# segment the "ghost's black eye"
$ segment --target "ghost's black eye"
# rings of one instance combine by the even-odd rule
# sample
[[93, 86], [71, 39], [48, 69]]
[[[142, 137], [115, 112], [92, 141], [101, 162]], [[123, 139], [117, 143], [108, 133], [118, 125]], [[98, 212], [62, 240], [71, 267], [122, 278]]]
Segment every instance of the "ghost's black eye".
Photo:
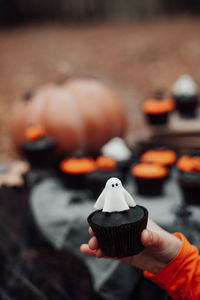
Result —
[[114, 184], [112, 184], [112, 187], [114, 187]]
[[118, 183], [116, 183], [116, 186], [118, 186]]

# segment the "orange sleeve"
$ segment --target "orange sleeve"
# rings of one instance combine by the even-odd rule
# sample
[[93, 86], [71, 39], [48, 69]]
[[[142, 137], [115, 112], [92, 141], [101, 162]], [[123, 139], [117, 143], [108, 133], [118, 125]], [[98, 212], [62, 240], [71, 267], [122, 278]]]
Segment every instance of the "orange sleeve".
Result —
[[196, 300], [200, 299], [200, 258], [198, 250], [195, 246], [190, 244], [184, 236], [180, 233], [173, 233], [182, 241], [182, 245], [176, 257], [165, 266], [161, 271], [156, 274], [144, 271], [145, 276], [150, 279], [161, 287], [166, 290], [173, 300]]

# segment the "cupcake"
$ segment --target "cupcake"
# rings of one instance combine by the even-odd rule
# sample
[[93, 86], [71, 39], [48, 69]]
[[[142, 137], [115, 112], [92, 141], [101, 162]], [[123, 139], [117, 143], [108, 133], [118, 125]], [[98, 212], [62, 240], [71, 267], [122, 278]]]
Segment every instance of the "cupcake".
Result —
[[122, 174], [125, 179], [127, 172], [129, 169], [131, 164], [134, 160], [135, 159], [134, 155], [125, 142], [122, 138], [116, 137], [112, 139], [101, 148], [101, 151], [102, 155], [107, 156], [112, 158], [116, 161], [117, 167], [117, 168]]
[[177, 156], [176, 152], [170, 149], [160, 147], [162, 148], [156, 148], [150, 149], [146, 151], [140, 156], [140, 160], [145, 163], [153, 163], [158, 164], [162, 166], [170, 168], [175, 162], [177, 157]]
[[174, 99], [176, 104], [176, 108], [180, 115], [184, 118], [193, 118], [195, 117], [197, 113], [198, 101], [198, 90], [197, 86], [193, 80], [189, 75], [182, 75], [175, 83], [172, 89]]
[[66, 159], [65, 159], [60, 163], [59, 168], [64, 184], [68, 187], [74, 189], [83, 189], [87, 187], [87, 180], [86, 178], [89, 173], [93, 172], [96, 168], [95, 160], [91, 158], [85, 157], [70, 157]]
[[169, 169], [160, 165], [147, 163], [139, 163], [134, 165], [133, 165], [130, 170], [131, 175], [134, 179], [137, 187], [137, 193], [146, 196], [158, 196], [162, 195], [163, 191], [163, 185], [166, 180], [168, 177]]
[[106, 181], [111, 177], [117, 177], [123, 180], [123, 177], [121, 173], [117, 168], [117, 164], [115, 160], [113, 158], [106, 156], [100, 155], [96, 160], [96, 170], [93, 171], [88, 174], [87, 179], [88, 185], [90, 190], [91, 190], [94, 197], [97, 198], [100, 194], [105, 185]]
[[142, 110], [146, 117], [148, 123], [152, 125], [160, 125], [167, 124], [168, 120], [168, 116], [171, 111], [173, 110], [175, 105], [173, 100], [172, 99], [164, 98], [150, 98], [143, 102], [142, 106]]
[[45, 128], [40, 125], [34, 125], [27, 128], [25, 134], [25, 141], [22, 147], [22, 151], [29, 162], [32, 168], [44, 168], [49, 167], [52, 165], [53, 157], [56, 145], [54, 140], [51, 138], [46, 136], [46, 133]]
[[130, 194], [124, 189], [120, 180], [113, 177], [108, 180], [104, 189], [97, 200], [94, 207], [97, 210], [88, 216], [88, 222], [92, 229], [98, 241], [100, 248], [105, 256], [116, 257], [126, 257], [138, 254], [144, 249], [144, 247], [141, 242], [141, 232], [146, 228], [148, 216], [148, 212], [146, 208], [135, 204], [135, 202]]
[[178, 176], [178, 180], [183, 196], [185, 203], [190, 204], [200, 205], [200, 156], [198, 155], [182, 155], [178, 160], [176, 165], [179, 172]]

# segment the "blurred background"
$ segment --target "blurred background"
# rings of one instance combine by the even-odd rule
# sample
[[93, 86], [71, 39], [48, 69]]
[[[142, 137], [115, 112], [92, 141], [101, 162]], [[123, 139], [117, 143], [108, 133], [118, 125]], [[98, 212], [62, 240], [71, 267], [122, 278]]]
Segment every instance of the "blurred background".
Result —
[[58, 80], [59, 72], [65, 71], [70, 75], [81, 76], [94, 76], [108, 83], [118, 94], [130, 120], [132, 133], [144, 128], [143, 116], [140, 111], [140, 104], [145, 98], [150, 97], [158, 90], [162, 90], [166, 94], [170, 94], [172, 84], [184, 73], [190, 74], [199, 85], [200, 83], [200, 70], [198, 66], [200, 54], [200, 42], [199, 38], [200, 24], [199, 16], [200, 4], [198, 0], [188, 1], [179, 1], [153, 0], [149, 1], [95, 0], [83, 0], [71, 1], [67, 0], [49, 1], [32, 0], [28, 1], [18, 0], [0, 0], [0, 68], [1, 72], [0, 87], [0, 161], [2, 162], [17, 156], [9, 136], [9, 127], [7, 121], [11, 115], [11, 110], [14, 99], [23, 97], [25, 93], [45, 83]]
[[[103, 263], [99, 266], [92, 266], [94, 280], [77, 259], [81, 255], [79, 249], [80, 243], [88, 241], [88, 231], [87, 216], [92, 211], [94, 199], [87, 189], [80, 191], [68, 189], [54, 170], [42, 168], [34, 170], [22, 164], [4, 165], [19, 156], [16, 151], [10, 133], [13, 106], [17, 107], [29, 100], [32, 91], [50, 82], [59, 83], [70, 77], [93, 77], [105, 83], [117, 94], [128, 120], [127, 142], [133, 149], [138, 137], [144, 141], [152, 129], [146, 121], [140, 106], [145, 99], [153, 97], [160, 92], [167, 98], [172, 96], [172, 86], [182, 74], [189, 74], [200, 87], [200, 0], [80, 0], [0, 0], [0, 160], [2, 177], [6, 182], [1, 181], [0, 192], [0, 298], [4, 300], [51, 299], [97, 300], [108, 299], [129, 299], [130, 289], [124, 285], [121, 296], [116, 294], [116, 298], [95, 298], [91, 293], [94, 281], [97, 295], [109, 290], [109, 280], [120, 278], [114, 286], [120, 287], [124, 283], [135, 282], [136, 293], [132, 299], [166, 299], [166, 295], [161, 291], [163, 297], [159, 297], [157, 287], [147, 282], [137, 270], [128, 269], [128, 265], [114, 268], [106, 280], [102, 279], [106, 287], [99, 285], [96, 269], [104, 277]], [[181, 195], [172, 166], [172, 174], [163, 195], [156, 199], [139, 196], [132, 190], [139, 203], [144, 204], [160, 223], [166, 219], [166, 229], [184, 232], [195, 244], [200, 245], [199, 212], [195, 205], [191, 213]], [[184, 147], [200, 149], [200, 114], [196, 114], [194, 120], [183, 119], [171, 129], [182, 133], [187, 129], [195, 131], [189, 142], [190, 131], [185, 135]], [[192, 156], [198, 156], [197, 164], [194, 169], [195, 175], [194, 182], [198, 199], [195, 204], [199, 204], [199, 186], [200, 154], [195, 152]], [[173, 135], [170, 145], [177, 146], [179, 151], [182, 147], [182, 136], [179, 141]], [[164, 133], [163, 126], [155, 126], [153, 132]], [[136, 188], [135, 184], [124, 181], [129, 186]], [[58, 237], [61, 242], [59, 250], [56, 243]], [[96, 130], [90, 130], [95, 137]], [[122, 271], [129, 278], [120, 275]], [[199, 95], [194, 95], [196, 103]], [[105, 274], [109, 267], [105, 266]], [[87, 259], [82, 256], [84, 263]], [[20, 178], [16, 177], [17, 171]]]

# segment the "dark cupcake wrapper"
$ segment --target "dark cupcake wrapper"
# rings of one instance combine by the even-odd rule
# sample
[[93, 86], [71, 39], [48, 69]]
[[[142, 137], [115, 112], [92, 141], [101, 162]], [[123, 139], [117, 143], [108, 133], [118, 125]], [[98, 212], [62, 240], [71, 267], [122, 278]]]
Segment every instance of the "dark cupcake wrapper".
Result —
[[167, 113], [154, 114], [150, 114], [146, 113], [145, 115], [146, 115], [147, 122], [152, 125], [162, 125], [167, 124], [168, 120], [169, 112], [165, 112]]
[[52, 165], [54, 160], [54, 154], [56, 146], [56, 144], [54, 140], [50, 138], [45, 137], [33, 142], [25, 142], [23, 146], [22, 147], [22, 151], [33, 168], [47, 167]]
[[200, 175], [184, 172], [179, 176], [178, 180], [179, 186], [180, 186], [185, 203], [193, 205], [200, 205]]
[[164, 176], [166, 177], [158, 178], [146, 178], [136, 177], [134, 178], [137, 186], [137, 190], [138, 194], [146, 196], [159, 196], [163, 194], [163, 186], [168, 177], [169, 176]]
[[61, 170], [59, 170], [59, 173], [62, 179], [64, 185], [69, 188], [74, 189], [86, 189], [87, 187], [86, 177], [87, 175], [86, 173], [76, 174], [67, 173]]
[[181, 95], [179, 96], [174, 96], [174, 99], [176, 104], [176, 108], [180, 115], [184, 118], [193, 118], [195, 117], [197, 113], [198, 101], [198, 95], [187, 96]]
[[135, 222], [116, 226], [103, 227], [92, 222], [92, 216], [96, 213], [94, 212], [88, 216], [88, 222], [92, 229], [98, 241], [100, 249], [105, 256], [114, 257], [118, 257], [118, 258], [131, 256], [140, 253], [144, 248], [141, 242], [141, 235], [142, 231], [146, 228], [148, 217], [148, 212], [145, 207], [139, 206], [144, 210], [144, 214], [143, 218]]

